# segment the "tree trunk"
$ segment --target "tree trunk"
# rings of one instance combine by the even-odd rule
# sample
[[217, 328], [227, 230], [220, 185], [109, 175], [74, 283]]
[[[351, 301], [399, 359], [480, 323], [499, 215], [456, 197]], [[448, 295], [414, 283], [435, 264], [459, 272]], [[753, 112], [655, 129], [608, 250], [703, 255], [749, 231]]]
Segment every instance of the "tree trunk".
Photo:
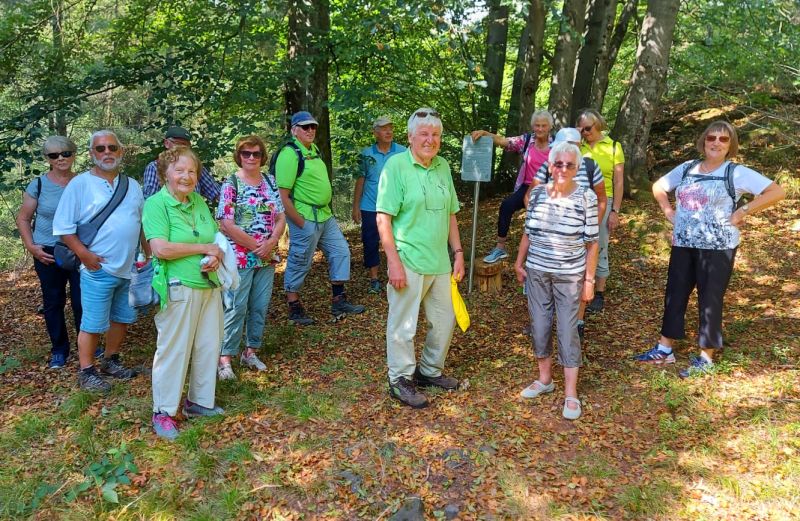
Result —
[[288, 116], [300, 110], [309, 110], [319, 123], [315, 141], [328, 168], [329, 176], [333, 176], [330, 136], [330, 121], [328, 105], [328, 82], [329, 54], [330, 9], [329, 0], [314, 0], [310, 2], [302, 0], [289, 0], [288, 16], [287, 55], [289, 61], [285, 89], [285, 101], [287, 130], [291, 130]]
[[507, 45], [508, 25], [509, 10], [507, 6], [502, 6], [499, 0], [492, 0], [489, 4], [489, 11], [486, 21], [487, 25], [486, 54], [484, 65], [484, 79], [487, 84], [484, 97], [481, 118], [481, 127], [493, 133], [497, 132], [498, 127], [500, 103], [504, 73], [506, 49]]
[[568, 119], [571, 113], [572, 90], [575, 74], [575, 63], [585, 19], [585, 0], [565, 0], [562, 13], [562, 19], [552, 65], [553, 73], [549, 101], [549, 110], [554, 116], [556, 128], [569, 126]]
[[[63, 20], [65, 15], [63, 3], [63, 0], [57, 0], [53, 2], [53, 16], [51, 21], [53, 37], [53, 44], [55, 55], [54, 66], [52, 71], [52, 77], [61, 79], [65, 78], [64, 69], [63, 36]], [[63, 110], [57, 110], [54, 114], [51, 123], [51, 129], [57, 134], [63, 136], [67, 136], [67, 124], [65, 114]], [[62, 100], [60, 98], [57, 103], [61, 104]]]
[[[511, 136], [519, 135], [530, 130], [529, 122], [531, 116], [535, 110], [535, 98], [539, 83], [539, 73], [543, 59], [544, 33], [546, 15], [543, 0], [529, 0], [527, 21], [520, 39], [517, 61], [514, 78], [505, 135]], [[513, 182], [516, 178], [520, 160], [519, 154], [509, 152], [504, 149], [499, 170], [500, 184], [492, 184], [507, 191], [513, 187]]]
[[[635, 13], [638, 5], [638, 0], [627, 0], [624, 5], [617, 23], [609, 40], [607, 40], [606, 50], [600, 53], [592, 84], [590, 99], [588, 105], [602, 111], [603, 104], [607, 90], [609, 79], [609, 73], [615, 63], [618, 53], [626, 34], [630, 20]], [[616, 13], [616, 4], [610, 14], [609, 29]]]
[[609, 12], [615, 13], [617, 0], [591, 0], [587, 10], [586, 27], [584, 34], [584, 43], [580, 50], [572, 95], [572, 106], [569, 120], [572, 125], [577, 120], [578, 111], [589, 106], [592, 84], [600, 55], [606, 48], [607, 39], [610, 38], [610, 29], [613, 25], [613, 13], [611, 17], [611, 23], [608, 22]]
[[646, 148], [653, 119], [661, 97], [665, 88], [669, 57], [680, 0], [649, 0], [646, 13], [642, 25], [637, 50], [636, 63], [615, 124], [613, 135], [623, 145], [626, 157], [625, 168], [625, 192], [628, 196], [635, 190], [646, 188], [649, 184], [646, 160]]

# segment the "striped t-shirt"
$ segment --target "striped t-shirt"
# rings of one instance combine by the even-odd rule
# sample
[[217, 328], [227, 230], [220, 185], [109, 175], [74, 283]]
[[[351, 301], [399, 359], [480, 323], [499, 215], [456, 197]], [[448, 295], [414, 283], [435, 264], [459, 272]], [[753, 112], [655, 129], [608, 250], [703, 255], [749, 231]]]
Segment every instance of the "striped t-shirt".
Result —
[[530, 241], [526, 263], [526, 267], [544, 272], [563, 274], [575, 274], [584, 273], [586, 266], [586, 243], [598, 240], [597, 196], [592, 190], [579, 186], [567, 197], [552, 198], [547, 194], [546, 185], [540, 185], [532, 190], [525, 218], [525, 231]]

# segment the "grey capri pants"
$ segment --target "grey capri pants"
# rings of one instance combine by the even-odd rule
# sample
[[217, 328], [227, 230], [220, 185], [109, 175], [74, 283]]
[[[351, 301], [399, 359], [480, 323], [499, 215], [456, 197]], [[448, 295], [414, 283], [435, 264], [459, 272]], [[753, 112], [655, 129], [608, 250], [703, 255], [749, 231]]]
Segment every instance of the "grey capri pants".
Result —
[[525, 281], [528, 305], [531, 322], [531, 335], [535, 356], [539, 358], [549, 358], [552, 354], [552, 327], [554, 315], [557, 319], [557, 335], [559, 343], [558, 354], [558, 361], [565, 368], [580, 367], [582, 361], [580, 340], [577, 329], [578, 312], [585, 274], [581, 273], [568, 275], [545, 272], [526, 267], [527, 276]]

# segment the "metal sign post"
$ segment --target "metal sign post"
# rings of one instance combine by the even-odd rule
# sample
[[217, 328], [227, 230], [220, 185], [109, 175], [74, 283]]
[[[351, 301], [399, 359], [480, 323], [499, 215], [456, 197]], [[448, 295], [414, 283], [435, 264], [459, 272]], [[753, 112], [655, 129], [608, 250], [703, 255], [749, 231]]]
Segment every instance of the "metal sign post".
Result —
[[475, 184], [474, 193], [473, 219], [470, 254], [470, 260], [468, 282], [468, 288], [467, 293], [471, 295], [473, 284], [474, 262], [475, 258], [477, 225], [480, 182], [476, 180]]
[[493, 139], [483, 136], [474, 144], [470, 135], [466, 135], [463, 140], [462, 155], [462, 181], [475, 181], [470, 258], [470, 263], [468, 281], [468, 295], [472, 290], [475, 259], [480, 182], [490, 182], [493, 151]]

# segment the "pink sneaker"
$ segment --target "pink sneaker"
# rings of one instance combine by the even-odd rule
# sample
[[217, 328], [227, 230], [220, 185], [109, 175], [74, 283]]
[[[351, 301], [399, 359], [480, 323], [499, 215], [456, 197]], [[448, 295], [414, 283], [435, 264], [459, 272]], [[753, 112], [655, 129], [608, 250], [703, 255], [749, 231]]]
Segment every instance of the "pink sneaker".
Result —
[[179, 434], [175, 420], [170, 416], [164, 413], [155, 413], [152, 417], [152, 422], [155, 433], [159, 436], [173, 441]]

